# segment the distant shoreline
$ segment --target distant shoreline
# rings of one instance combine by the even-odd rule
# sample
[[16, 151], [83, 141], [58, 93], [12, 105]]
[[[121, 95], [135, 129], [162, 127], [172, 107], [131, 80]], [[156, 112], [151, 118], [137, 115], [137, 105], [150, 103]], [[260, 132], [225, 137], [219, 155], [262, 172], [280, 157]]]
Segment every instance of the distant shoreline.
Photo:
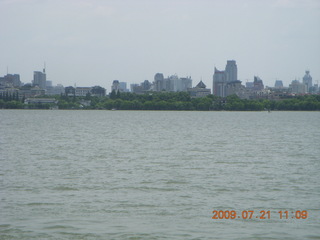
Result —
[[289, 98], [277, 99], [268, 99], [264, 98], [256, 99], [241, 99], [235, 95], [231, 95], [225, 98], [218, 97], [210, 94], [204, 97], [195, 98], [191, 98], [189, 94], [184, 92], [175, 93], [139, 94], [123, 93], [119, 96], [111, 97], [107, 96], [103, 97], [91, 96], [81, 97], [61, 95], [51, 96], [43, 96], [22, 100], [0, 99], [0, 109], [27, 109], [66, 110], [111, 110], [109, 111], [130, 110], [157, 111], [271, 111], [320, 111], [320, 95], [313, 95], [293, 96]]

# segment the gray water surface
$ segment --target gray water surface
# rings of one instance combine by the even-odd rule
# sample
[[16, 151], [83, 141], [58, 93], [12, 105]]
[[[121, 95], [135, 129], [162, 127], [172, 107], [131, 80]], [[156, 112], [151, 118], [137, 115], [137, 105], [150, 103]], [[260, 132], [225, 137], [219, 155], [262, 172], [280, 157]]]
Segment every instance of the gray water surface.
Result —
[[[0, 110], [0, 239], [320, 239], [320, 187], [319, 112], [226, 112], [114, 111]], [[212, 219], [212, 210], [235, 210], [239, 216], [243, 210], [255, 210], [253, 219]], [[294, 219], [292, 212], [307, 210], [309, 215], [306, 219]], [[259, 219], [260, 211], [270, 211], [271, 219]], [[290, 212], [288, 219], [280, 219], [279, 210]]]

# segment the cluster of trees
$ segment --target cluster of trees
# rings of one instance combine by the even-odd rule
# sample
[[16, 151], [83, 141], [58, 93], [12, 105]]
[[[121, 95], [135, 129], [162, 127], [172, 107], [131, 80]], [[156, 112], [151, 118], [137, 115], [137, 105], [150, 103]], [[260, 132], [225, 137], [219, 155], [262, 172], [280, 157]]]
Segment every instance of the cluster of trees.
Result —
[[[238, 96], [234, 95], [223, 98], [212, 95], [200, 98], [191, 98], [187, 92], [155, 92], [143, 94], [113, 92], [111, 92], [109, 97], [93, 97], [88, 95], [83, 99], [92, 101], [90, 107], [82, 107], [85, 109], [100, 109], [135, 110], [190, 110], [207, 111], [211, 110], [244, 111], [280, 110], [320, 110], [320, 95], [309, 95], [294, 97], [288, 99], [276, 100], [270, 100], [264, 99], [256, 100], [240, 99]], [[59, 106], [60, 109], [73, 108], [77, 108], [77, 98], [64, 97], [60, 97]]]
[[5, 93], [0, 93], [0, 108], [15, 109], [19, 109], [23, 108], [24, 104], [23, 105], [24, 99], [19, 99], [19, 95], [18, 92], [8, 93], [10, 92], [3, 92]]
[[[192, 110], [205, 111], [214, 110], [218, 111], [222, 110], [233, 111], [251, 111], [274, 110], [320, 110], [320, 95], [310, 95], [300, 96], [279, 100], [270, 100], [266, 99], [254, 100], [241, 99], [235, 95], [229, 96], [227, 98], [223, 98], [212, 95], [200, 98], [191, 98], [187, 92], [152, 92], [143, 94], [127, 93], [113, 92], [108, 96], [104, 97], [91, 96], [90, 93], [85, 97], [68, 96], [64, 94], [55, 97], [58, 101], [58, 109], [101, 109], [134, 110]], [[22, 101], [17, 99], [17, 96], [0, 96], [0, 108], [24, 108], [24, 105]], [[53, 107], [52, 104], [39, 104], [27, 106], [29, 108], [47, 109]], [[86, 100], [88, 104], [83, 104]]]
[[190, 95], [186, 92], [178, 92], [174, 93], [170, 92], [156, 92], [143, 94], [111, 92], [110, 98], [106, 98], [99, 102], [96, 106], [96, 108], [101, 109], [107, 109], [130, 110], [209, 110], [212, 102], [209, 98], [205, 98], [191, 99]]
[[309, 95], [299, 96], [278, 100], [273, 100], [263, 99], [255, 100], [239, 99], [236, 95], [232, 95], [227, 97], [225, 101], [222, 105], [214, 108], [216, 110], [242, 111], [250, 111], [273, 110], [283, 110], [285, 111], [290, 110], [299, 111], [297, 110], [304, 111], [309, 111], [320, 110], [320, 95]]

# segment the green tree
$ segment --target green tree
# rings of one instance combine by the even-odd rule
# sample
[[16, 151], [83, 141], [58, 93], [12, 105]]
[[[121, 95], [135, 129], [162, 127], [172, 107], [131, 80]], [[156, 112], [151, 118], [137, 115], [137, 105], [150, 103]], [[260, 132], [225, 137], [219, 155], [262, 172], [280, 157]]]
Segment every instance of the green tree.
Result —
[[121, 94], [119, 90], [118, 90], [116, 94], [116, 98], [120, 99], [121, 98]]
[[112, 90], [111, 94], [110, 92], [110, 99], [116, 99], [117, 95], [115, 90]]

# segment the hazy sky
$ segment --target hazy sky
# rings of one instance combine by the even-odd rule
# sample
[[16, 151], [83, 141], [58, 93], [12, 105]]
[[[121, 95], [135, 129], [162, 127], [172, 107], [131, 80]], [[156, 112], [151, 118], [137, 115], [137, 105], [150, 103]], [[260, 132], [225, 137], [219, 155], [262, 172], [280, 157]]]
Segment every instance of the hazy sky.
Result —
[[151, 82], [158, 71], [167, 76], [176, 74], [180, 77], [192, 76], [194, 86], [202, 79], [208, 88], [212, 88], [212, 77], [215, 65], [219, 70], [224, 70], [227, 60], [236, 60], [238, 68], [238, 79], [244, 82], [253, 80], [254, 75], [259, 75], [266, 85], [273, 86], [276, 79], [281, 79], [286, 86], [294, 79], [302, 79], [305, 70], [309, 69], [314, 82], [320, 81], [320, 0], [0, 0], [0, 76], [5, 75], [8, 67], [10, 73], [18, 73], [24, 83], [31, 82], [34, 71], [41, 71], [46, 61], [47, 79], [56, 84], [84, 86], [101, 85], [109, 92], [113, 79], [129, 83], [139, 83], [147, 79]]

